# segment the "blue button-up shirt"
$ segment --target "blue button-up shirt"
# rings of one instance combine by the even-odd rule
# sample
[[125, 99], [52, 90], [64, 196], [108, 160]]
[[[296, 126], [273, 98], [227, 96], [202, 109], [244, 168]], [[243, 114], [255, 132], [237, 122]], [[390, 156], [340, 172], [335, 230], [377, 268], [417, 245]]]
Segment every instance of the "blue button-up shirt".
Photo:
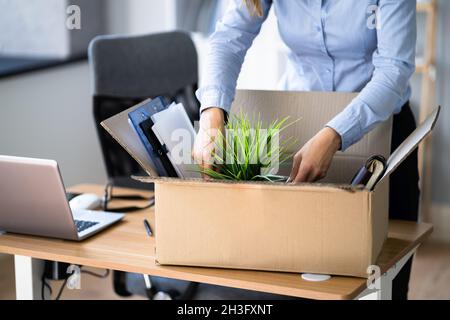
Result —
[[249, 13], [243, 0], [231, 0], [230, 5], [210, 39], [206, 67], [206, 72], [203, 76], [203, 86], [196, 92], [203, 109], [210, 107], [219, 107], [228, 112], [234, 98], [237, 80], [246, 52], [259, 32], [262, 24], [267, 17], [269, 10], [273, 5], [277, 17], [280, 35], [290, 50], [288, 67], [283, 78], [283, 90], [316, 91], [360, 92], [356, 98], [339, 114], [326, 125], [340, 133], [343, 151], [357, 142], [377, 124], [388, 119], [393, 114], [398, 113], [411, 95], [409, 81], [415, 69], [416, 27], [416, 0], [261, 0], [263, 7], [263, 18]]

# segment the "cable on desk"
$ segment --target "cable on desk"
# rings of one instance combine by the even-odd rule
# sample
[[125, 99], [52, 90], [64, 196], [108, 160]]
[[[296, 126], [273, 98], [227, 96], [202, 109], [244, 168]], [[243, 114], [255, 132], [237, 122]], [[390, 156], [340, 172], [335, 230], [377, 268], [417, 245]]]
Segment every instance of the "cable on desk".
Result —
[[[155, 196], [150, 197], [146, 197], [141, 195], [113, 195], [113, 190], [114, 186], [112, 182], [106, 184], [105, 188], [102, 203], [103, 201], [103, 211], [115, 212], [126, 213], [130, 213], [147, 209], [152, 207], [155, 203]], [[124, 207], [118, 208], [108, 208], [108, 205], [113, 199], [127, 201], [147, 201], [147, 205], [141, 207], [135, 206]]]

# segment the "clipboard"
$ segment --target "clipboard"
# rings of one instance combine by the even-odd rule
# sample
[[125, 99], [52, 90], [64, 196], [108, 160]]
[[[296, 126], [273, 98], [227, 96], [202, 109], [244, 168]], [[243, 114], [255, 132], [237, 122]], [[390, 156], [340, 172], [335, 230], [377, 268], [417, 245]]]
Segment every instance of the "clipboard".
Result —
[[100, 123], [103, 128], [133, 157], [149, 176], [154, 177], [160, 177], [154, 163], [136, 132], [130, 124], [128, 120], [129, 113], [138, 109], [151, 101], [153, 99], [147, 99], [139, 104], [128, 109]]
[[167, 110], [167, 105], [162, 97], [158, 97], [143, 105], [139, 108], [129, 113], [128, 117], [130, 125], [134, 128], [139, 138], [146, 149], [155, 169], [160, 176], [171, 177], [178, 177], [178, 174], [168, 156], [164, 144], [160, 143], [152, 128], [154, 126], [153, 117], [161, 112]]

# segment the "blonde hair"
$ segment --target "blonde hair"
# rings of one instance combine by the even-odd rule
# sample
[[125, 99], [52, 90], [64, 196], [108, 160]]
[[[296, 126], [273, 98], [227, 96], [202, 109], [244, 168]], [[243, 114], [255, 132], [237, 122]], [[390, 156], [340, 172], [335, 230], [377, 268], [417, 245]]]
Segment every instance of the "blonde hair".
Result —
[[263, 10], [261, 2], [261, 0], [244, 0], [248, 9], [249, 10], [251, 14], [255, 14], [260, 17], [264, 16], [263, 15]]

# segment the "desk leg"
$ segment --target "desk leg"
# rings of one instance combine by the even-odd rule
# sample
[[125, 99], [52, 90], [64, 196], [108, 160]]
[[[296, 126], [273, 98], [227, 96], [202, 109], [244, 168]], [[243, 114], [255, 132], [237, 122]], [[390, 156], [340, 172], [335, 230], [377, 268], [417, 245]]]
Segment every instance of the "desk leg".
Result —
[[393, 281], [397, 275], [408, 261], [416, 252], [419, 246], [418, 246], [413, 249], [400, 260], [384, 274], [380, 277], [380, 289], [375, 291], [367, 289], [362, 292], [355, 300], [392, 300], [392, 285]]
[[32, 257], [14, 255], [15, 271], [16, 298], [16, 300], [37, 300], [41, 299], [41, 288], [42, 284], [41, 279], [44, 269], [44, 261], [31, 258]]

